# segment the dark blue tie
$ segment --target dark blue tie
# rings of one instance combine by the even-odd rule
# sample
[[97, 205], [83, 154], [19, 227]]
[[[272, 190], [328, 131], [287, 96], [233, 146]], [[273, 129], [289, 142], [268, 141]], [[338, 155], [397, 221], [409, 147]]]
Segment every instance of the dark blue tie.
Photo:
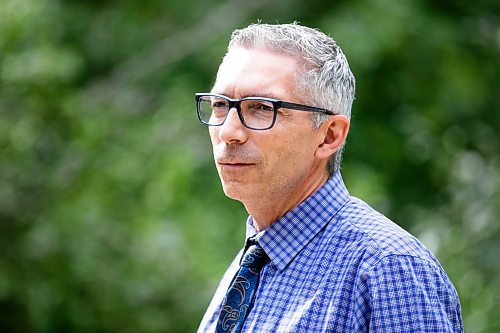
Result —
[[216, 329], [216, 333], [224, 333], [228, 332], [235, 333], [241, 332], [242, 328], [255, 294], [259, 281], [260, 272], [262, 268], [269, 260], [264, 250], [255, 242], [250, 240], [249, 246], [245, 253], [239, 269], [229, 287], [223, 302]]

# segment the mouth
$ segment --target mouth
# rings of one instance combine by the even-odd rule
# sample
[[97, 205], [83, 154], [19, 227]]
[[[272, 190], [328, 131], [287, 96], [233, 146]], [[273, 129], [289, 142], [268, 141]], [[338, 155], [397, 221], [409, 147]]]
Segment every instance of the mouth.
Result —
[[254, 163], [242, 162], [236, 162], [230, 161], [232, 162], [225, 161], [221, 161], [217, 163], [220, 167], [230, 169], [238, 169], [248, 167], [255, 165]]

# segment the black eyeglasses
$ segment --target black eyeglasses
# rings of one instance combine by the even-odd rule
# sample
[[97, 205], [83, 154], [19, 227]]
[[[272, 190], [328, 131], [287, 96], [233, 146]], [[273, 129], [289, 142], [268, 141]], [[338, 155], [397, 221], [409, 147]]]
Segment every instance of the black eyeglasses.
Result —
[[225, 121], [229, 112], [232, 108], [236, 108], [239, 118], [244, 126], [250, 129], [257, 130], [264, 130], [272, 128], [276, 121], [277, 114], [277, 110], [281, 108], [293, 109], [301, 111], [321, 113], [329, 115], [335, 115], [332, 111], [320, 108], [299, 104], [282, 101], [275, 99], [260, 97], [250, 97], [239, 99], [233, 99], [222, 95], [209, 93], [196, 93], [195, 96], [197, 113], [200, 121], [205, 124], [211, 126], [221, 126]]

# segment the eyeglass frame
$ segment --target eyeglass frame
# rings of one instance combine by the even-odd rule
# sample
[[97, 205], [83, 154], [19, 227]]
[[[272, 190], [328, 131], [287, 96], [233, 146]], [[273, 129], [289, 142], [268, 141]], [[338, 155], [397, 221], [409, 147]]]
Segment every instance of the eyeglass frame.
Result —
[[[247, 97], [239, 99], [234, 99], [220, 94], [210, 93], [195, 93], [195, 97], [197, 113], [200, 122], [208, 126], [222, 126], [225, 122], [229, 113], [232, 108], [236, 108], [239, 119], [244, 126], [252, 130], [267, 130], [272, 128], [276, 121], [278, 110], [281, 108], [285, 108], [300, 111], [316, 113], [322, 113], [328, 115], [336, 115], [336, 113], [326, 109], [307, 105], [283, 101], [276, 99], [264, 97]], [[260, 100], [272, 103], [273, 107], [273, 118], [271, 123], [268, 127], [262, 128], [255, 128], [247, 125], [241, 112], [241, 102], [249, 100]], [[228, 108], [228, 112], [224, 120], [219, 124], [210, 124], [202, 120], [200, 112], [200, 102], [201, 98], [206, 96], [222, 98], [229, 102]]]

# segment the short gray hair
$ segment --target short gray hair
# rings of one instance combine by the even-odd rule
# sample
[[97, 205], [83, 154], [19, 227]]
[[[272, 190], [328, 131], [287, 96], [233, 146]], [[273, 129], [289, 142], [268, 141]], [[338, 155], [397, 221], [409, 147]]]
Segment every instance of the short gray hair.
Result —
[[[228, 51], [235, 47], [253, 48], [251, 47], [263, 48], [283, 54], [289, 54], [297, 59], [302, 68], [296, 78], [296, 95], [300, 97], [304, 103], [330, 110], [337, 114], [342, 114], [350, 119], [352, 105], [355, 93], [355, 79], [349, 67], [348, 62], [340, 47], [336, 44], [335, 40], [318, 30], [300, 25], [296, 22], [289, 24], [252, 24], [245, 28], [233, 31], [228, 47]], [[328, 170], [331, 175], [340, 168], [343, 146], [328, 161]], [[318, 113], [313, 118], [314, 125], [318, 128], [330, 116]]]

